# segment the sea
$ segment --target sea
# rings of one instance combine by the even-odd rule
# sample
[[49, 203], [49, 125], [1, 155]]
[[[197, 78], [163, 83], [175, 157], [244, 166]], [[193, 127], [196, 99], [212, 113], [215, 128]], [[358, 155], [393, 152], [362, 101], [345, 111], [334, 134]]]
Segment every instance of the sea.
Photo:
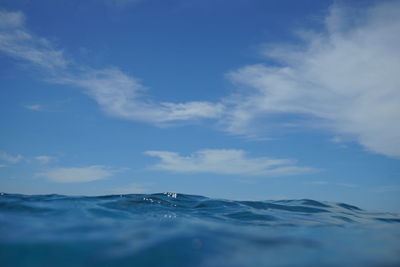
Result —
[[26, 195], [0, 193], [0, 267], [29, 266], [154, 266], [314, 266], [400, 266], [400, 214], [370, 212], [349, 204], [318, 201], [309, 199], [270, 201], [242, 201], [210, 198], [202, 196], [174, 193], [111, 195], [97, 197], [53, 195]]

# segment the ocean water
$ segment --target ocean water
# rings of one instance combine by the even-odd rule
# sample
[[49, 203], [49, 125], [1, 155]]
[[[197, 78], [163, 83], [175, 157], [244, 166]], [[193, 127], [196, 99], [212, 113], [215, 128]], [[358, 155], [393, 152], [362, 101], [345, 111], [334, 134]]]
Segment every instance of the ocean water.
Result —
[[138, 194], [91, 197], [76, 197], [57, 195], [34, 195], [0, 194], [0, 266], [270, 266], [400, 266], [400, 216], [396, 214], [369, 212], [348, 204], [323, 202], [311, 200], [257, 201], [231, 201], [184, 194], [165, 193], [161, 194]]

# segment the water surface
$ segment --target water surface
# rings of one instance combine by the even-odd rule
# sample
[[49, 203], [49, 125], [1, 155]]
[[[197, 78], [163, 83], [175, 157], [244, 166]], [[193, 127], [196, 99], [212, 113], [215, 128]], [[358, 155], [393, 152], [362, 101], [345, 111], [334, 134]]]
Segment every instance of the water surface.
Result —
[[160, 194], [138, 194], [91, 197], [76, 197], [57, 195], [32, 195], [0, 194], [0, 266], [6, 266], [400, 266], [400, 216], [396, 214], [369, 212], [348, 204], [323, 202], [311, 200], [255, 201], [231, 201], [184, 194], [164, 193]]

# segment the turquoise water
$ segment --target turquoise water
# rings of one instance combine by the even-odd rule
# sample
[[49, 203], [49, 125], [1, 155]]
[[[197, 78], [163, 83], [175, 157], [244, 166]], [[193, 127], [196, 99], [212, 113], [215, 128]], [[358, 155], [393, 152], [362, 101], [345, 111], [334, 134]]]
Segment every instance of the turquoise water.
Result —
[[310, 200], [258, 201], [237, 201], [214, 199], [192, 195], [165, 193], [100, 196], [96, 197], [75, 197], [56, 195], [28, 195], [0, 194], [0, 266], [400, 266], [400, 216], [396, 214], [367, 212], [349, 204], [322, 202]]

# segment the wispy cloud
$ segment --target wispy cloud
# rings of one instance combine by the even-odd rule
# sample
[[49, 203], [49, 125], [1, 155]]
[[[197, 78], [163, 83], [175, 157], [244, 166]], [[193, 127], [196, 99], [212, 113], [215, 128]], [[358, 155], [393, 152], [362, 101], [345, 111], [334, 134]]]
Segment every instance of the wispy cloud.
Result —
[[310, 181], [308, 182], [304, 182], [304, 184], [321, 185], [326, 185], [330, 183], [327, 181]]
[[306, 181], [308, 182], [303, 182], [303, 184], [318, 185], [331, 185], [344, 187], [353, 188], [359, 187], [360, 186], [356, 184], [346, 183], [335, 182], [321, 181]]
[[396, 185], [388, 185], [384, 186], [380, 186], [374, 189], [373, 191], [377, 193], [383, 193], [396, 192], [400, 192], [400, 186]]
[[344, 183], [335, 183], [335, 185], [342, 186], [342, 187], [355, 188], [360, 186], [358, 184]]
[[[42, 68], [46, 75], [46, 82], [72, 85], [83, 89], [84, 93], [96, 101], [104, 112], [109, 115], [118, 118], [148, 123], [162, 126], [175, 121], [191, 121], [200, 119], [217, 118], [222, 114], [224, 107], [221, 103], [215, 103], [200, 101], [194, 101], [178, 103], [150, 101], [141, 94], [146, 88], [135, 78], [114, 67], [103, 69], [94, 69], [78, 64], [71, 59], [66, 59], [62, 50], [54, 48], [51, 42], [43, 38], [36, 36], [28, 31], [25, 26], [25, 16], [19, 12], [0, 11], [0, 51], [12, 57]], [[29, 105], [25, 108], [33, 110], [41, 110], [41, 105]], [[133, 1], [113, 1], [120, 3]]]
[[[3, 151], [0, 151], [0, 163], [1, 163], [14, 164], [21, 163], [21, 162], [30, 164], [33, 163], [38, 163], [43, 165], [48, 164], [56, 160], [56, 158], [52, 156], [42, 155], [32, 157], [24, 156], [19, 154], [17, 155], [13, 155]], [[7, 166], [6, 164], [1, 164], [2, 168]]]
[[226, 174], [237, 175], [272, 176], [278, 176], [300, 174], [315, 172], [316, 169], [309, 167], [296, 166], [296, 161], [289, 159], [277, 159], [261, 157], [262, 158], [248, 158], [244, 150], [224, 149], [207, 149], [198, 151], [188, 156], [182, 156], [175, 152], [163, 151], [146, 151], [145, 154], [159, 158], [160, 162], [151, 167], [154, 169], [163, 170], [180, 173], [205, 173]]
[[42, 155], [40, 156], [36, 156], [34, 159], [41, 164], [46, 165], [44, 164], [48, 164], [56, 160], [56, 158], [55, 157]]
[[25, 108], [31, 110], [35, 111], [39, 111], [42, 110], [42, 106], [39, 104], [33, 104], [31, 105], [24, 105]]
[[48, 70], [52, 70], [55, 68], [62, 68], [66, 66], [68, 62], [63, 55], [63, 50], [55, 49], [51, 43], [45, 39], [32, 35], [25, 27], [25, 17], [23, 13], [19, 12], [12, 12], [0, 10], [0, 51], [9, 55], [17, 59], [24, 60], [34, 64], [37, 66], [43, 67]]
[[108, 178], [114, 175], [117, 171], [104, 166], [98, 165], [92, 165], [94, 166], [82, 167], [56, 168], [55, 168], [36, 174], [36, 176], [41, 177], [54, 182], [61, 183], [81, 183], [94, 181], [103, 179]]
[[11, 164], [15, 164], [21, 162], [24, 158], [23, 156], [19, 155], [12, 155], [3, 151], [0, 151], [0, 161], [2, 161]]
[[136, 79], [126, 74], [117, 68], [111, 68], [100, 70], [86, 69], [80, 76], [64, 77], [57, 80], [60, 83], [71, 84], [84, 89], [87, 95], [94, 99], [105, 113], [111, 116], [127, 120], [140, 121], [157, 125], [165, 125], [165, 123], [176, 121], [187, 121], [199, 119], [215, 118], [220, 116], [224, 108], [222, 104], [216, 103], [195, 101], [191, 102], [178, 103], [164, 102], [159, 103], [144, 99], [142, 95], [146, 88]]
[[400, 66], [400, 15], [400, 4], [396, 2], [384, 2], [363, 11], [349, 10], [343, 7], [333, 6], [325, 20], [326, 32], [301, 32], [303, 46], [267, 45], [263, 53], [269, 58], [274, 60], [279, 64], [271, 65], [261, 64], [246, 66], [229, 74], [229, 79], [238, 86], [246, 88], [245, 93], [233, 96], [226, 100], [234, 106], [226, 121], [228, 131], [237, 134], [251, 134], [253, 122], [262, 118], [262, 122], [255, 123], [271, 130], [276, 125], [271, 118], [284, 115], [301, 127], [310, 127], [327, 129], [337, 134], [352, 138], [371, 151], [389, 156], [400, 157], [400, 82], [399, 70]]

